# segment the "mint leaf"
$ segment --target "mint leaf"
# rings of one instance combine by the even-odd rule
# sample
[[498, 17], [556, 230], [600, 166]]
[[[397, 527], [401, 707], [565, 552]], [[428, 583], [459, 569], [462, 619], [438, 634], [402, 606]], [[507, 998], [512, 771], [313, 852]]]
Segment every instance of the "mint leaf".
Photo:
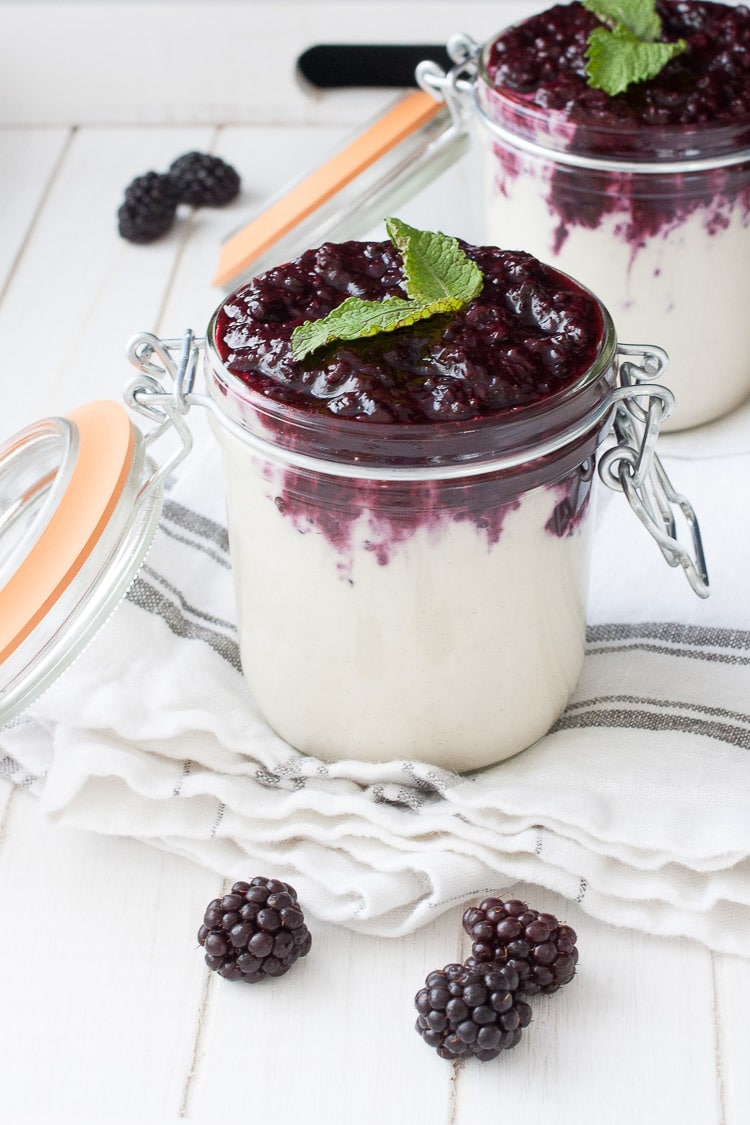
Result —
[[638, 39], [645, 41], [655, 41], [662, 35], [661, 20], [652, 0], [583, 0], [584, 7], [595, 15], [603, 22], [615, 26], [620, 24], [630, 29]]
[[324, 318], [306, 322], [296, 327], [292, 335], [293, 356], [299, 360], [306, 358], [311, 352], [336, 340], [343, 341], [369, 337], [379, 333], [393, 331], [398, 328], [410, 326], [418, 321], [439, 313], [458, 311], [463, 306], [461, 301], [447, 297], [435, 302], [423, 302], [406, 298], [387, 298], [381, 301], [373, 301], [349, 297]]
[[588, 82], [590, 86], [601, 89], [612, 96], [622, 92], [631, 84], [646, 81], [656, 76], [667, 62], [684, 50], [684, 41], [671, 43], [643, 42], [625, 27], [620, 25], [610, 32], [600, 27], [591, 32], [586, 58]]
[[395, 218], [385, 220], [389, 237], [402, 255], [406, 298], [392, 297], [377, 301], [348, 297], [325, 317], [298, 325], [290, 337], [294, 359], [303, 360], [315, 350], [335, 341], [355, 340], [406, 327], [435, 315], [459, 311], [482, 290], [483, 278], [478, 266], [461, 250], [457, 240], [441, 233], [420, 231]]
[[402, 255], [405, 276], [404, 285], [409, 298], [424, 302], [436, 302], [448, 297], [456, 298], [466, 304], [481, 291], [483, 281], [481, 272], [476, 264], [468, 258], [460, 248], [458, 241], [439, 232], [428, 232], [420, 231], [395, 218], [389, 218], [384, 222], [389, 236]]
[[629, 85], [649, 80], [657, 75], [670, 60], [683, 52], [687, 48], [684, 40], [668, 43], [661, 42], [662, 24], [653, 0], [583, 0], [583, 5], [607, 26], [594, 29], [589, 35], [586, 53], [586, 72], [588, 84], [604, 91], [611, 96], [622, 93]]

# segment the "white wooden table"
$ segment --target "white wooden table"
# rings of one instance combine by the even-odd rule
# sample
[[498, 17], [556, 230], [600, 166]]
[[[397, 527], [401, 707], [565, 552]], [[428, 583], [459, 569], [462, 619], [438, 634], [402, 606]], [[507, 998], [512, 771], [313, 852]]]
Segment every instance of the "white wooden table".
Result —
[[[468, 954], [457, 908], [409, 938], [386, 940], [359, 936], [312, 919], [314, 951], [285, 977], [264, 987], [233, 985], [207, 972], [195, 935], [206, 903], [223, 889], [215, 874], [131, 840], [99, 837], [50, 825], [23, 786], [0, 786], [0, 1122], [101, 1122], [252, 1121], [264, 1125], [347, 1121], [467, 1125], [478, 1120], [561, 1125], [746, 1125], [750, 1120], [750, 961], [718, 955], [688, 941], [659, 939], [606, 926], [538, 887], [515, 887], [514, 893], [567, 919], [579, 932], [580, 973], [566, 991], [535, 1005], [535, 1024], [517, 1049], [491, 1063], [452, 1068], [421, 1043], [413, 1029], [413, 997], [428, 971]], [[393, 95], [384, 92], [310, 96], [293, 79], [293, 60], [304, 47], [320, 41], [443, 41], [454, 30], [468, 30], [480, 38], [537, 5], [520, 0], [456, 3], [392, 0], [247, 0], [243, 3], [46, 3], [0, 1], [0, 340], [3, 437], [36, 418], [96, 397], [118, 397], [129, 372], [122, 356], [127, 338], [142, 328], [176, 336], [189, 325], [201, 333], [221, 295], [210, 284], [220, 240], [293, 175], [297, 175]], [[243, 197], [227, 211], [185, 212], [168, 237], [148, 247], [129, 246], [116, 236], [115, 211], [130, 178], [192, 149], [218, 151], [243, 175]], [[481, 239], [471, 163], [461, 166], [400, 212], [409, 221]]]

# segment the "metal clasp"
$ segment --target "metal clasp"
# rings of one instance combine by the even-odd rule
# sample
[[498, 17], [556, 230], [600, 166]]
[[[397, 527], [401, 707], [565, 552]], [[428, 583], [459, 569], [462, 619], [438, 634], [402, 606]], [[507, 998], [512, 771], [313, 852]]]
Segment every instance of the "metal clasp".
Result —
[[[668, 360], [664, 350], [654, 347], [649, 349], [619, 343], [621, 387], [612, 395], [617, 403], [612, 427], [618, 443], [602, 455], [599, 462], [599, 476], [609, 488], [623, 492], [632, 509], [657, 543], [669, 565], [682, 567], [693, 591], [701, 598], [707, 598], [710, 593], [707, 569], [698, 519], [690, 501], [674, 488], [655, 450], [661, 423], [671, 414], [675, 398], [668, 388], [651, 382], [664, 373]], [[676, 516], [682, 515], [689, 537], [689, 549], [679, 541]]]
[[431, 60], [425, 60], [419, 63], [415, 72], [416, 81], [422, 89], [446, 103], [450, 112], [453, 123], [458, 130], [465, 131], [468, 106], [468, 97], [472, 91], [477, 71], [477, 59], [482, 47], [465, 33], [459, 33], [452, 36], [446, 44], [447, 53], [455, 64], [447, 73], [438, 64]]
[[[192, 449], [193, 441], [185, 416], [190, 408], [198, 360], [203, 344], [188, 328], [181, 340], [160, 338], [150, 333], [142, 333], [132, 338], [127, 347], [128, 360], [141, 372], [140, 377], [129, 384], [124, 393], [125, 404], [155, 424], [153, 429], [143, 435], [146, 447], [153, 445], [166, 432], [174, 430], [181, 443], [161, 465], [157, 465], [140, 490], [140, 496], [159, 486]], [[164, 385], [165, 378], [171, 380], [171, 388]], [[179, 359], [174, 356], [179, 350]]]

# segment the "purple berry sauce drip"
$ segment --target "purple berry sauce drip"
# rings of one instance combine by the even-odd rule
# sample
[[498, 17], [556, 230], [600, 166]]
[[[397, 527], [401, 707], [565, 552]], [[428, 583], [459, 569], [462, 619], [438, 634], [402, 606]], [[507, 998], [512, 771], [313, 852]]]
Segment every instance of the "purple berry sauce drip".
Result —
[[[585, 73], [585, 54], [589, 32], [601, 23], [576, 0], [569, 5], [558, 5], [505, 31], [488, 47], [484, 70], [491, 87], [519, 109], [528, 122], [557, 119], [563, 148], [582, 155], [636, 161], [717, 157], [750, 148], [750, 9], [696, 0], [661, 0], [657, 3], [665, 41], [686, 40], [687, 51], [671, 60], [656, 77], [613, 97], [588, 85]], [[750, 161], [736, 166], [681, 174], [651, 173], [640, 180], [625, 173], [554, 166], [547, 202], [560, 219], [553, 249], [558, 252], [573, 225], [596, 229], [606, 214], [625, 214], [616, 231], [636, 250], [657, 234], [667, 233], [699, 208], [705, 209], [704, 224], [709, 235], [727, 226], [733, 207], [740, 207], [744, 222], [750, 213]], [[513, 152], [494, 145], [503, 178], [517, 176], [520, 162]], [[488, 113], [505, 112], [488, 92]]]
[[[326, 244], [249, 282], [226, 300], [215, 320], [214, 345], [224, 367], [250, 389], [250, 401], [271, 407], [262, 416], [282, 445], [315, 454], [339, 450], [339, 441], [358, 457], [382, 461], [390, 455], [419, 457], [420, 442], [444, 441], [443, 454], [474, 430], [481, 448], [492, 449], [498, 425], [576, 383], [595, 364], [602, 345], [603, 323], [598, 303], [583, 289], [528, 254], [462, 244], [463, 251], [479, 265], [484, 277], [483, 291], [460, 312], [357, 341], [332, 343], [300, 362], [293, 357], [290, 339], [296, 325], [326, 315], [349, 295], [372, 300], [404, 295], [401, 254], [390, 242]], [[354, 522], [366, 514], [372, 534], [365, 544], [380, 564], [386, 564], [394, 548], [421, 526], [437, 534], [446, 520], [472, 522], [485, 536], [489, 547], [499, 540], [507, 513], [519, 506], [518, 494], [541, 482], [553, 488], [558, 498], [546, 530], [559, 538], [574, 532], [589, 501], [590, 451], [582, 450], [579, 459], [561, 469], [555, 463], [542, 465], [531, 481], [521, 473], [509, 485], [490, 472], [471, 479], [425, 482], [346, 479], [287, 468], [274, 498], [278, 510], [302, 532], [318, 529], [343, 557], [351, 553]]]

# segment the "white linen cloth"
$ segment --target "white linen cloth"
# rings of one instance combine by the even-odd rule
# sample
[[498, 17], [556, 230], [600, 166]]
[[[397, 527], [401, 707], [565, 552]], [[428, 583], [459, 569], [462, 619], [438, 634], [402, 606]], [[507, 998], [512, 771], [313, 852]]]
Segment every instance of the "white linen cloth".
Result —
[[688, 935], [719, 951], [750, 955], [750, 491], [750, 408], [723, 422], [661, 440], [663, 460], [676, 486], [694, 502], [700, 517], [714, 591], [707, 602], [694, 597], [681, 571], [670, 569], [621, 496], [599, 487], [587, 657], [575, 696], [555, 729], [525, 753], [465, 778], [407, 759], [384, 766], [347, 762], [329, 765], [297, 753], [272, 733], [258, 713], [239, 669], [219, 451], [209, 440], [193, 452], [168, 494], [157, 540], [129, 595], [82, 656], [24, 716], [0, 731], [0, 773], [37, 790], [48, 814], [64, 825], [146, 840], [235, 878], [270, 873], [293, 882], [310, 913], [370, 933], [400, 936], [449, 908], [524, 880], [563, 894], [603, 920], [656, 934]]

